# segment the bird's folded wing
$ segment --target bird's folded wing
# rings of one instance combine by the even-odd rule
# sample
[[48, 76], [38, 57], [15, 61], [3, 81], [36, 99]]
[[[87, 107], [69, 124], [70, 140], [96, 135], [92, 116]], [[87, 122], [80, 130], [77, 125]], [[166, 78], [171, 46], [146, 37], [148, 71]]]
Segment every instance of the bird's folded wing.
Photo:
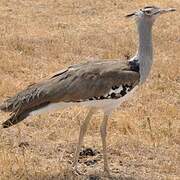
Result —
[[15, 96], [9, 99], [3, 103], [0, 107], [0, 109], [6, 111], [15, 112], [15, 113], [29, 110], [30, 111], [36, 109], [49, 103], [64, 102], [73, 102], [83, 101], [93, 97], [103, 96], [104, 94], [108, 93], [113, 86], [128, 85], [134, 86], [138, 83], [139, 79], [139, 73], [131, 70], [127, 63], [123, 61], [97, 61], [99, 62], [87, 63], [83, 64], [69, 67], [69, 68], [56, 74], [50, 78], [42, 82], [33, 85], [22, 91]]

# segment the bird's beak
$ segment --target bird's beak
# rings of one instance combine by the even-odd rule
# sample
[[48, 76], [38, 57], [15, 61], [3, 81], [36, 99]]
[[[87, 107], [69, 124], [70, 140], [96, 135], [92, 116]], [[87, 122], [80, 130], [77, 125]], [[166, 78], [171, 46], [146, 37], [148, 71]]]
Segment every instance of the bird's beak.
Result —
[[163, 14], [176, 11], [176, 9], [174, 8], [169, 8], [165, 9], [161, 9], [157, 12], [160, 14]]
[[128, 14], [124, 17], [128, 18], [131, 17], [135, 15], [135, 13], [129, 13], [131, 14]]

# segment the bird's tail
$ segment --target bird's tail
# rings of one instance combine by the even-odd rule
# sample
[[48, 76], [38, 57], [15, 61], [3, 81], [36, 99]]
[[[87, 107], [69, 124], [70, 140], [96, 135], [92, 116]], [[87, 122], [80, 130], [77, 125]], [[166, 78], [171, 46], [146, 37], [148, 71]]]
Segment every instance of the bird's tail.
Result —
[[8, 99], [7, 100], [0, 104], [0, 110], [6, 112], [10, 112], [12, 113], [10, 118], [3, 123], [2, 124], [3, 128], [7, 128], [11, 126], [16, 124], [21, 121], [27, 117], [29, 113], [27, 113], [27, 111], [22, 112], [21, 110], [20, 112], [20, 108], [16, 105], [16, 100], [15, 102], [16, 98], [14, 97], [12, 97]]
[[27, 102], [24, 104], [19, 100], [16, 99], [18, 98], [13, 97], [7, 100], [3, 103], [0, 106], [0, 110], [4, 111], [5, 112], [11, 112], [11, 114], [10, 118], [6, 120], [6, 121], [2, 123], [3, 128], [7, 128], [20, 122], [30, 115], [31, 113], [32, 112], [40, 109], [45, 107], [50, 103], [48, 102], [43, 102], [38, 104], [34, 104], [32, 105], [29, 100], [29, 102], [25, 101]]
[[0, 103], [0, 110], [5, 112], [9, 112], [11, 113], [11, 117], [2, 124], [3, 128], [7, 128], [20, 122], [30, 115], [31, 113], [32, 112], [40, 109], [45, 107], [50, 103], [47, 99], [46, 97], [46, 93], [43, 92], [42, 87], [43, 87], [42, 84], [37, 84], [29, 86], [28, 87], [28, 88], [22, 91], [21, 91], [14, 96], [9, 98], [2, 103], [1, 105]]
[[29, 114], [28, 112], [23, 112], [17, 115], [17, 114], [10, 115], [12, 116], [9, 118], [9, 119], [2, 123], [2, 127], [5, 128], [7, 128], [20, 122], [26, 118]]

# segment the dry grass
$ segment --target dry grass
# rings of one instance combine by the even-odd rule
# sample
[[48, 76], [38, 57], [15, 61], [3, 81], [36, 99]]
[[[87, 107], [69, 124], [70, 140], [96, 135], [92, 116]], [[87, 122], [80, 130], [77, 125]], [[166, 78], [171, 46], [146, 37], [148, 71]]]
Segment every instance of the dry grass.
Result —
[[[0, 100], [4, 100], [7, 96], [11, 96], [28, 85], [56, 71], [69, 65], [86, 61], [93, 58], [124, 58], [134, 53], [136, 49], [136, 34], [133, 21], [123, 18], [126, 13], [148, 4], [153, 4], [165, 7], [176, 7], [178, 11], [169, 15], [165, 15], [158, 19], [154, 28], [155, 61], [151, 75], [147, 83], [136, 92], [136, 97], [114, 112], [108, 126], [108, 150], [110, 166], [116, 178], [127, 177], [131, 179], [180, 179], [180, 158], [179, 154], [180, 142], [180, 70], [180, 1], [176, 0], [96, 0], [33, 0], [29, 1], [17, 0], [1, 0], [0, 9]], [[0, 179], [88, 179], [88, 177], [73, 177], [70, 171], [72, 157], [77, 139], [80, 124], [85, 115], [86, 109], [76, 107], [50, 114], [46, 114], [36, 117], [32, 117], [14, 127], [0, 131]], [[85, 146], [94, 148], [101, 151], [101, 143], [98, 130], [102, 114], [98, 113], [92, 121], [85, 140]], [[87, 169], [87, 175], [98, 173], [102, 171], [102, 157], [94, 157], [99, 159], [95, 165], [87, 166], [82, 162], [79, 169]], [[0, 114], [1, 123], [7, 118], [7, 114]]]

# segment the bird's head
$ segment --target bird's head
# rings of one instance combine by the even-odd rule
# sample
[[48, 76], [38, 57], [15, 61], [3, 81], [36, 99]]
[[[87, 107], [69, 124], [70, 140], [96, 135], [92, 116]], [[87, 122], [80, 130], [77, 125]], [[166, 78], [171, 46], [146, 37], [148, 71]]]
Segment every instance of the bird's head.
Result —
[[153, 24], [153, 23], [158, 16], [162, 14], [166, 14], [165, 13], [176, 11], [175, 10], [174, 8], [161, 8], [154, 6], [147, 6], [145, 7], [127, 15], [125, 16], [128, 17], [135, 17], [136, 21], [137, 22], [146, 21]]

